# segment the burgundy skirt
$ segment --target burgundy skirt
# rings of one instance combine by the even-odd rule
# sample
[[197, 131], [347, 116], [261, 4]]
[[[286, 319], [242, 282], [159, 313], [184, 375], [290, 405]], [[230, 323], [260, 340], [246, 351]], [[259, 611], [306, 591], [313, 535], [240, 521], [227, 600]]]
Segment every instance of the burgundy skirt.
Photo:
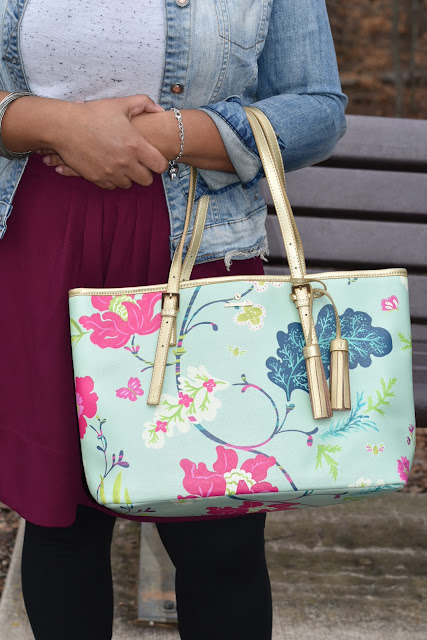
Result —
[[[43, 526], [70, 526], [74, 521], [78, 503], [105, 511], [89, 496], [83, 477], [72, 365], [68, 308], [68, 290], [75, 287], [126, 287], [166, 283], [170, 265], [169, 240], [169, 218], [161, 178], [157, 174], [150, 188], [135, 184], [128, 190], [106, 191], [81, 178], [64, 177], [43, 164], [41, 157], [34, 155], [30, 159], [14, 198], [14, 208], [5, 237], [0, 242], [0, 391], [0, 500], [31, 522]], [[258, 258], [233, 262], [230, 272], [226, 270], [223, 260], [197, 265], [193, 271], [192, 278], [263, 274], [262, 261]]]

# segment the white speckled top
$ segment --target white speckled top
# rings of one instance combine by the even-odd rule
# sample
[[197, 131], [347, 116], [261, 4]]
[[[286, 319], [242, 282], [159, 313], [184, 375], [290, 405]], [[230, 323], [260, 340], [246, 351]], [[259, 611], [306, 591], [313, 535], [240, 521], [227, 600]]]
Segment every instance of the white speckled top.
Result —
[[160, 92], [165, 56], [165, 0], [29, 0], [20, 27], [21, 53], [30, 90], [38, 96], [69, 100], [84, 100], [123, 96], [145, 93], [158, 102]]

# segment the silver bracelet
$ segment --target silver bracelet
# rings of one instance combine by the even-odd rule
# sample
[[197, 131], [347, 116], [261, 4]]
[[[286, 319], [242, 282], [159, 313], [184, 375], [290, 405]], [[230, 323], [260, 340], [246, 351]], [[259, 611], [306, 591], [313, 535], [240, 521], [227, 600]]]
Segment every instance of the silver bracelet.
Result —
[[21, 97], [28, 96], [33, 96], [34, 94], [30, 92], [26, 91], [19, 91], [8, 94], [0, 103], [0, 156], [6, 157], [8, 159], [13, 160], [28, 157], [33, 151], [25, 152], [13, 152], [9, 150], [5, 147], [1, 133], [1, 126], [4, 115], [8, 106], [15, 100]]
[[174, 180], [177, 177], [179, 169], [177, 162], [183, 154], [184, 150], [184, 129], [181, 114], [179, 110], [173, 107], [172, 109], [178, 122], [180, 135], [180, 149], [179, 153], [176, 157], [169, 161], [168, 173], [170, 180]]

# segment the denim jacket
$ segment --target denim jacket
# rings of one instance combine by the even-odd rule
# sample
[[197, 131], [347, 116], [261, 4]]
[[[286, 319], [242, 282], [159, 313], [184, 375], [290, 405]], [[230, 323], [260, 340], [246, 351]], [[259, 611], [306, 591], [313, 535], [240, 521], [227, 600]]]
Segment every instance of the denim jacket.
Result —
[[[164, 108], [203, 109], [215, 122], [236, 173], [200, 170], [195, 198], [209, 193], [210, 197], [206, 226], [197, 261], [204, 262], [224, 257], [227, 265], [234, 258], [241, 259], [267, 253], [265, 225], [266, 206], [258, 186], [264, 172], [243, 106], [254, 105], [265, 113], [274, 127], [283, 156], [285, 170], [291, 171], [326, 159], [344, 134], [346, 126], [344, 112], [348, 100], [341, 90], [325, 0], [166, 0], [166, 53], [160, 103]], [[5, 91], [28, 90], [20, 49], [19, 26], [28, 0], [0, 0], [1, 37], [0, 86]], [[165, 173], [163, 181], [170, 217], [170, 244], [172, 252], [181, 237], [188, 193], [189, 167], [181, 163], [178, 180], [170, 181]], [[26, 159], [10, 161], [0, 157], [0, 239], [4, 235], [15, 192], [26, 165]]]

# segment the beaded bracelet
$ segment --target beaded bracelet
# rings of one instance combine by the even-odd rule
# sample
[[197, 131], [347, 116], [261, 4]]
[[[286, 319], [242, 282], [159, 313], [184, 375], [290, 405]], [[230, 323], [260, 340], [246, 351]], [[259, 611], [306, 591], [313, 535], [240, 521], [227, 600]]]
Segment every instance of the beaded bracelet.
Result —
[[170, 180], [174, 180], [177, 177], [179, 169], [177, 162], [183, 154], [184, 150], [184, 129], [182, 121], [182, 117], [180, 112], [177, 108], [172, 108], [176, 118], [178, 121], [180, 136], [180, 151], [176, 157], [169, 161], [168, 173]]
[[33, 96], [34, 94], [30, 92], [26, 91], [16, 91], [8, 94], [0, 103], [0, 155], [10, 160], [25, 158], [29, 156], [33, 151], [23, 152], [15, 152], [11, 151], [5, 147], [1, 133], [1, 126], [4, 115], [8, 106], [15, 100], [21, 97], [28, 96]]

